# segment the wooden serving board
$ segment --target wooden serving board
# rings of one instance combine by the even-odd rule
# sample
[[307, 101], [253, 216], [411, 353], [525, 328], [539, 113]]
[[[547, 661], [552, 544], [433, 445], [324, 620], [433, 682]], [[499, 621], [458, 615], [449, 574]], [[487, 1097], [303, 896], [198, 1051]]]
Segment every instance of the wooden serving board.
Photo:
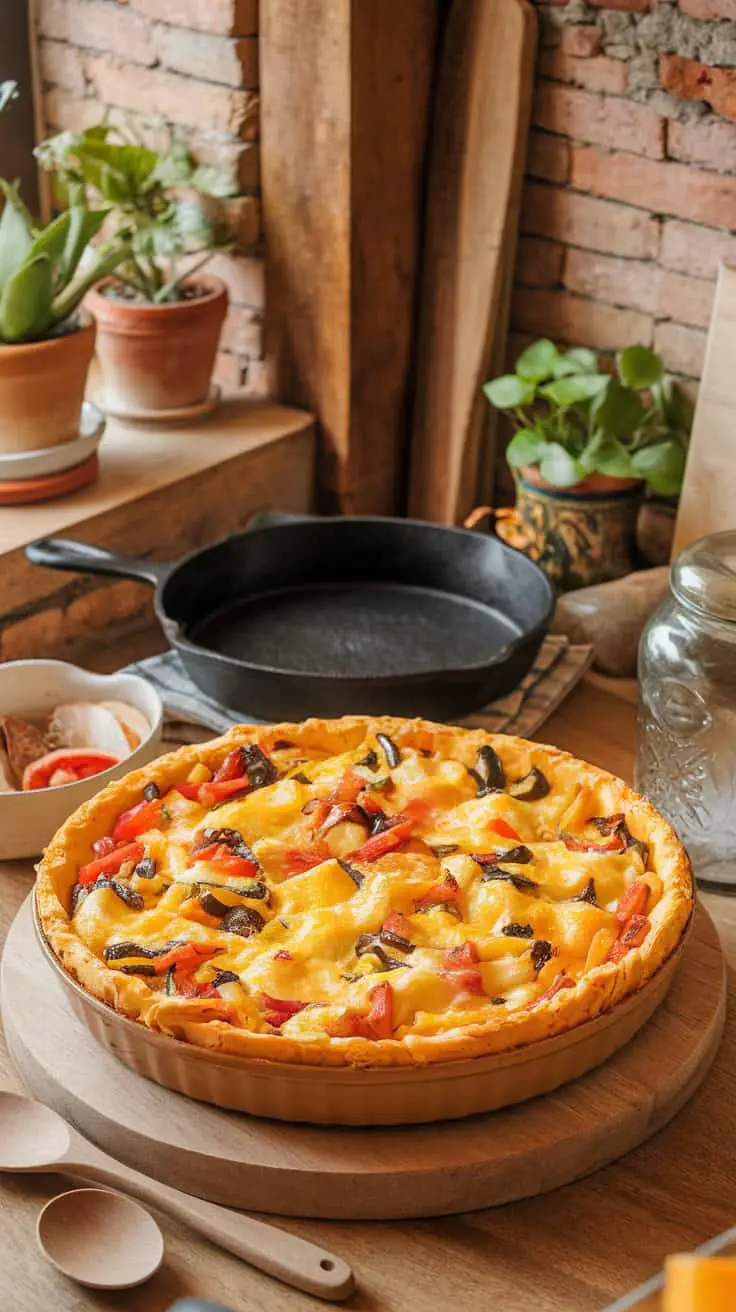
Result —
[[367, 1220], [450, 1214], [515, 1201], [566, 1184], [620, 1157], [666, 1124], [695, 1092], [713, 1062], [725, 1021], [725, 965], [716, 930], [704, 908], [699, 909], [675, 979], [664, 1002], [639, 1035], [600, 1068], [546, 1096], [496, 1113], [428, 1126], [352, 1129], [292, 1125], [257, 1119], [194, 1102], [142, 1079], [100, 1048], [72, 1011], [65, 991], [36, 944], [28, 901], [10, 929], [2, 962], [2, 1018], [12, 1058], [34, 1096], [53, 1107], [109, 1154], [169, 1184], [222, 1204], [297, 1216]]

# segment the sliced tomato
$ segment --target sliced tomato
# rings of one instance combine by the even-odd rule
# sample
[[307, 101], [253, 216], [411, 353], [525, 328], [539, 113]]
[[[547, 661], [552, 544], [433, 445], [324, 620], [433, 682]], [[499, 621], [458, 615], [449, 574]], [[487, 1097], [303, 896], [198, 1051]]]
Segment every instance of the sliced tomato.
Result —
[[484, 993], [482, 976], [478, 965], [479, 957], [476, 945], [469, 940], [449, 951], [446, 956], [445, 963], [439, 972], [462, 991], [478, 994]]
[[497, 817], [488, 821], [487, 827], [501, 836], [517, 842], [521, 842], [521, 837], [513, 827], [501, 817]]
[[[118, 764], [118, 758], [110, 754], [90, 749], [80, 749], [62, 748], [49, 753], [30, 763], [23, 773], [22, 786], [23, 790], [35, 790], [66, 783], [76, 782], [93, 776]], [[51, 783], [53, 776], [58, 776], [55, 785]]]
[[332, 854], [326, 843], [321, 840], [307, 847], [287, 849], [284, 854], [282, 864], [284, 875], [287, 878], [303, 873], [330, 859]]
[[223, 950], [219, 947], [215, 947], [202, 943], [186, 943], [177, 945], [161, 956], [154, 959], [153, 966], [156, 974], [164, 974], [172, 966], [188, 966], [193, 969], [207, 959]]
[[625, 891], [619, 900], [616, 912], [617, 920], [624, 926], [633, 914], [641, 915], [646, 910], [649, 894], [649, 887], [643, 880], [634, 880]]
[[459, 900], [461, 893], [460, 887], [455, 878], [448, 874], [443, 881], [430, 887], [421, 897], [415, 900], [414, 906], [417, 911], [424, 910], [434, 906], [440, 906], [452, 901]]
[[623, 852], [626, 846], [624, 838], [618, 833], [601, 843], [592, 842], [582, 836], [566, 833], [562, 835], [563, 841], [568, 850], [589, 853], [610, 853]]
[[149, 801], [144, 799], [131, 808], [123, 812], [118, 816], [112, 831], [112, 838], [115, 843], [130, 841], [151, 829], [160, 827], [162, 803], [160, 799]]
[[385, 814], [383, 808], [371, 792], [367, 792], [361, 803], [362, 809], [369, 815], [381, 815]]
[[576, 986], [576, 981], [570, 977], [564, 971], [557, 975], [555, 979], [548, 989], [544, 992], [530, 1005], [534, 1006], [557, 995], [562, 989], [572, 988]]
[[111, 851], [80, 868], [77, 875], [77, 883], [84, 885], [92, 884], [102, 875], [111, 875], [119, 871], [123, 864], [132, 861], [136, 863], [144, 857], [145, 849], [143, 845], [137, 841], [115, 848]]
[[348, 768], [337, 784], [332, 794], [332, 800], [335, 804], [348, 805], [353, 805], [364, 788], [366, 781], [351, 768]]
[[369, 1012], [365, 1020], [365, 1036], [378, 1040], [391, 1038], [393, 1031], [393, 991], [390, 983], [385, 982], [375, 987], [369, 994], [371, 1005]]
[[226, 844], [216, 843], [195, 850], [191, 855], [190, 865], [197, 861], [205, 861], [227, 874], [248, 879], [255, 878], [258, 872], [258, 867], [256, 863], [236, 854]]
[[176, 785], [176, 791], [189, 800], [198, 802], [205, 807], [211, 807], [236, 795], [250, 791], [250, 785], [246, 776], [236, 778], [219, 780], [215, 779], [199, 784], [184, 783]]
[[397, 817], [390, 827], [373, 836], [350, 854], [351, 860], [367, 862], [371, 862], [401, 846], [411, 838], [416, 822], [410, 818]]

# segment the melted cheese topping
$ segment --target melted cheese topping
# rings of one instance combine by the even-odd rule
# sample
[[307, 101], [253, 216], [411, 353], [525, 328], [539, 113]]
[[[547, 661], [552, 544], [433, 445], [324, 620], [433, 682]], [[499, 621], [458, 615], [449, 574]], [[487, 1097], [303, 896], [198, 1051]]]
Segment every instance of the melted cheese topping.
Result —
[[[158, 826], [138, 836], [148, 862], [74, 889], [73, 928], [105, 970], [138, 976], [151, 993], [206, 997], [215, 1017], [259, 1034], [277, 1033], [305, 1040], [355, 1034], [378, 1038], [449, 1034], [488, 1022], [489, 1016], [522, 1012], [642, 943], [663, 891], [659, 877], [647, 867], [647, 849], [609, 816], [608, 784], [580, 783], [574, 764], [559, 763], [553, 780], [541, 775], [530, 801], [514, 795], [520, 762], [495, 759], [503, 777], [488, 779], [474, 753], [465, 760], [462, 735], [438, 736], [429, 748], [425, 731], [418, 746], [403, 734], [400, 748], [369, 733], [349, 751], [330, 756], [317, 747], [263, 740], [278, 777], [212, 809], [172, 788], [165, 794]], [[203, 829], [232, 830], [224, 845], [252, 856], [250, 868], [235, 874], [204, 849]], [[395, 850], [360, 853], [372, 833], [389, 837], [394, 816], [409, 817]], [[630, 920], [618, 913], [636, 882], [640, 914], [631, 946], [621, 942]], [[156, 968], [166, 952], [192, 943], [203, 949], [200, 959]], [[340, 808], [334, 799], [348, 774], [365, 782], [355, 802]], [[246, 907], [252, 914], [230, 931], [226, 910]], [[196, 784], [208, 779], [212, 772], [200, 765], [192, 772]]]

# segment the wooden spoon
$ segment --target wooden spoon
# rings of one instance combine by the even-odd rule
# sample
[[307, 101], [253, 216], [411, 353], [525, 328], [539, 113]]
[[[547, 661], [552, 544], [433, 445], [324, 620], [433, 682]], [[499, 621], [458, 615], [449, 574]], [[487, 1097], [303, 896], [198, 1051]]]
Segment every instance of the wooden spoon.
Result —
[[241, 1213], [200, 1200], [147, 1177], [107, 1156], [67, 1125], [57, 1113], [34, 1100], [0, 1090], [0, 1170], [25, 1173], [55, 1170], [119, 1188], [183, 1221], [200, 1234], [254, 1266], [292, 1286], [334, 1302], [347, 1298], [354, 1288], [353, 1274], [348, 1264], [330, 1252], [286, 1232]]
[[82, 1188], [57, 1195], [42, 1210], [37, 1221], [37, 1240], [42, 1253], [61, 1273], [80, 1284], [96, 1289], [127, 1289], [143, 1283], [159, 1270], [164, 1254], [164, 1242], [160, 1228], [149, 1212], [125, 1196], [102, 1189]]

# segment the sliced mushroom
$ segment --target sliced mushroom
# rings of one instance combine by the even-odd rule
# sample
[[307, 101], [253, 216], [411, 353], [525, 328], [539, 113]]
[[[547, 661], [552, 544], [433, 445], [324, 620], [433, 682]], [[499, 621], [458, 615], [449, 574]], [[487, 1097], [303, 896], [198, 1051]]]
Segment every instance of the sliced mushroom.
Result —
[[519, 800], [528, 801], [535, 801], [547, 796], [550, 791], [550, 785], [542, 771], [535, 766], [526, 775], [510, 784], [507, 790], [510, 795]]
[[503, 791], [505, 787], [505, 771], [500, 758], [490, 745], [483, 745], [479, 750], [474, 768], [469, 768], [468, 772], [477, 784], [476, 796], [481, 797], [493, 792]]
[[376, 733], [376, 739], [385, 757], [389, 769], [393, 769], [399, 766], [401, 761], [401, 754], [399, 749], [392, 739], [388, 735], [381, 733]]

